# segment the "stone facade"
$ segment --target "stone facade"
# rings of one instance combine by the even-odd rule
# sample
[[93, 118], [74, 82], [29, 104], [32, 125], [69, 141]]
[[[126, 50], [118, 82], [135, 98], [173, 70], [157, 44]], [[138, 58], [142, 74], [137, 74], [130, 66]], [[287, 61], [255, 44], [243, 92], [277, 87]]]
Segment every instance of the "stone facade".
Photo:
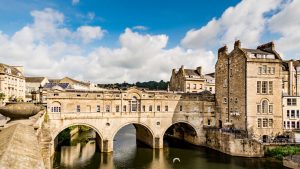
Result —
[[11, 100], [18, 99], [25, 100], [25, 78], [23, 74], [23, 67], [21, 66], [11, 66], [4, 64], [0, 63], [0, 92], [5, 94], [5, 99], [2, 101], [6, 102]]
[[210, 93], [215, 93], [215, 86], [214, 73], [203, 75], [202, 71], [202, 67], [198, 67], [194, 70], [195, 69], [186, 69], [182, 66], [177, 72], [175, 68], [172, 71], [172, 76], [171, 76], [169, 89], [172, 91], [181, 91], [187, 93], [196, 93], [201, 92], [206, 90], [212, 92]]
[[80, 124], [89, 126], [97, 132], [101, 141], [101, 150], [105, 152], [110, 152], [113, 148], [112, 140], [117, 131], [126, 125], [130, 124], [134, 124], [137, 130], [137, 138], [150, 146], [154, 148], [163, 148], [163, 136], [169, 127], [174, 124], [181, 123], [187, 124], [193, 128], [196, 134], [192, 136], [183, 136], [190, 142], [197, 145], [204, 145], [204, 137], [203, 126], [215, 126], [215, 106], [214, 97], [209, 92], [195, 93], [178, 93], [163, 91], [148, 91], [135, 88], [131, 88], [127, 90], [96, 91], [72, 90], [51, 90], [47, 91], [47, 109], [49, 116], [49, 124], [53, 142], [58, 134], [60, 132], [67, 127]]
[[282, 106], [281, 95], [282, 79], [281, 75], [282, 69], [282, 60], [274, 48], [274, 44], [270, 43], [259, 46], [257, 49], [251, 49], [241, 48], [241, 44], [240, 41], [236, 41], [234, 45], [234, 49], [229, 53], [226, 46], [219, 49], [218, 54], [218, 60], [216, 64], [216, 108], [220, 113], [219, 125], [222, 126], [232, 127], [241, 130], [247, 131], [250, 136], [259, 140], [268, 137], [274, 137], [282, 133]]

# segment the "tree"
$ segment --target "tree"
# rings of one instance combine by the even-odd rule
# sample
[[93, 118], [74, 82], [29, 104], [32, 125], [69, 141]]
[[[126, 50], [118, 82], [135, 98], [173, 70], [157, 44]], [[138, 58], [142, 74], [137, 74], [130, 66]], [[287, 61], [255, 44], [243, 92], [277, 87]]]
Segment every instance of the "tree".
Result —
[[1, 92], [0, 95], [0, 99], [2, 105], [3, 103], [3, 102], [5, 99], [6, 95], [5, 94]]

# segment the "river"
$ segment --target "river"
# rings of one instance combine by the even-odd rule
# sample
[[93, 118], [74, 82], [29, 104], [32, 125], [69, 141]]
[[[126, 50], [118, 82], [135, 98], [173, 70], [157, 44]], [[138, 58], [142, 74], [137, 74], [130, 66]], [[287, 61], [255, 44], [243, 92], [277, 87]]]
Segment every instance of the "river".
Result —
[[[76, 143], [76, 139], [72, 141], [72, 146], [61, 146], [60, 151], [55, 152], [55, 158], [53, 168], [58, 169], [107, 169], [279, 169], [284, 168], [280, 161], [275, 160], [268, 158], [250, 158], [232, 157], [210, 149], [201, 147], [196, 147], [180, 141], [169, 138], [165, 140], [165, 148], [158, 150], [154, 150], [143, 145], [138, 142], [136, 142], [135, 129], [132, 125], [128, 125], [120, 130], [117, 134], [114, 141], [114, 153], [99, 153], [96, 147], [96, 144], [93, 140], [86, 143]], [[86, 137], [86, 134], [82, 134], [77, 137]]]

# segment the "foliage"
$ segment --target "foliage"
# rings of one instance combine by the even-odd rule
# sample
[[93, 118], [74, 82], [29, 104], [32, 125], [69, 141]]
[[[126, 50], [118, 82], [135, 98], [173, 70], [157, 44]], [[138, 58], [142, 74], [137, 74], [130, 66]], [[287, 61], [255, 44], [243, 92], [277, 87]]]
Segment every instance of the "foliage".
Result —
[[118, 88], [122, 89], [131, 87], [135, 86], [141, 88], [143, 88], [151, 90], [167, 90], [169, 82], [165, 82], [162, 80], [158, 82], [154, 81], [142, 82], [137, 82], [135, 85], [134, 83], [132, 84], [126, 82], [122, 83], [106, 84], [98, 84], [98, 87], [107, 88]]
[[265, 155], [270, 157], [274, 157], [281, 160], [283, 159], [283, 157], [290, 155], [295, 155], [295, 154], [299, 155], [300, 153], [300, 147], [294, 146], [286, 146], [282, 147], [278, 147], [271, 149], [268, 148], [265, 152]]
[[46, 111], [44, 118], [44, 122], [47, 122], [45, 123], [49, 122], [49, 116], [47, 112]]
[[6, 95], [4, 93], [0, 92], [0, 99], [1, 101], [5, 99]]
[[19, 97], [16, 99], [16, 102], [23, 102], [23, 98]]

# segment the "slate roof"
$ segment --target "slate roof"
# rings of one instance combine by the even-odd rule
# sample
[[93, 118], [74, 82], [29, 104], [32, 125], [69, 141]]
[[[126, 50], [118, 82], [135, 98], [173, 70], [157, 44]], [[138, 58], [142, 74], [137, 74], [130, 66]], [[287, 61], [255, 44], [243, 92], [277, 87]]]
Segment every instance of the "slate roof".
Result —
[[249, 49], [243, 48], [244, 51], [249, 52], [255, 54], [261, 54], [268, 55], [273, 53], [266, 52], [259, 49]]
[[44, 77], [25, 77], [25, 81], [28, 83], [40, 83], [46, 78]]
[[190, 69], [184, 69], [184, 73], [189, 76], [202, 76], [196, 71], [198, 70]]
[[12, 66], [7, 65], [2, 63], [0, 63], [0, 73], [2, 74], [6, 74], [7, 69], [11, 68], [9, 69], [11, 69], [11, 74], [15, 76], [18, 76], [19, 72], [23, 78], [23, 76], [22, 72], [21, 72], [16, 68]]
[[63, 89], [71, 89], [71, 87], [69, 83], [53, 83], [49, 82], [51, 83], [46, 83], [44, 86], [44, 88], [51, 89], [56, 86], [58, 86], [62, 88]]

